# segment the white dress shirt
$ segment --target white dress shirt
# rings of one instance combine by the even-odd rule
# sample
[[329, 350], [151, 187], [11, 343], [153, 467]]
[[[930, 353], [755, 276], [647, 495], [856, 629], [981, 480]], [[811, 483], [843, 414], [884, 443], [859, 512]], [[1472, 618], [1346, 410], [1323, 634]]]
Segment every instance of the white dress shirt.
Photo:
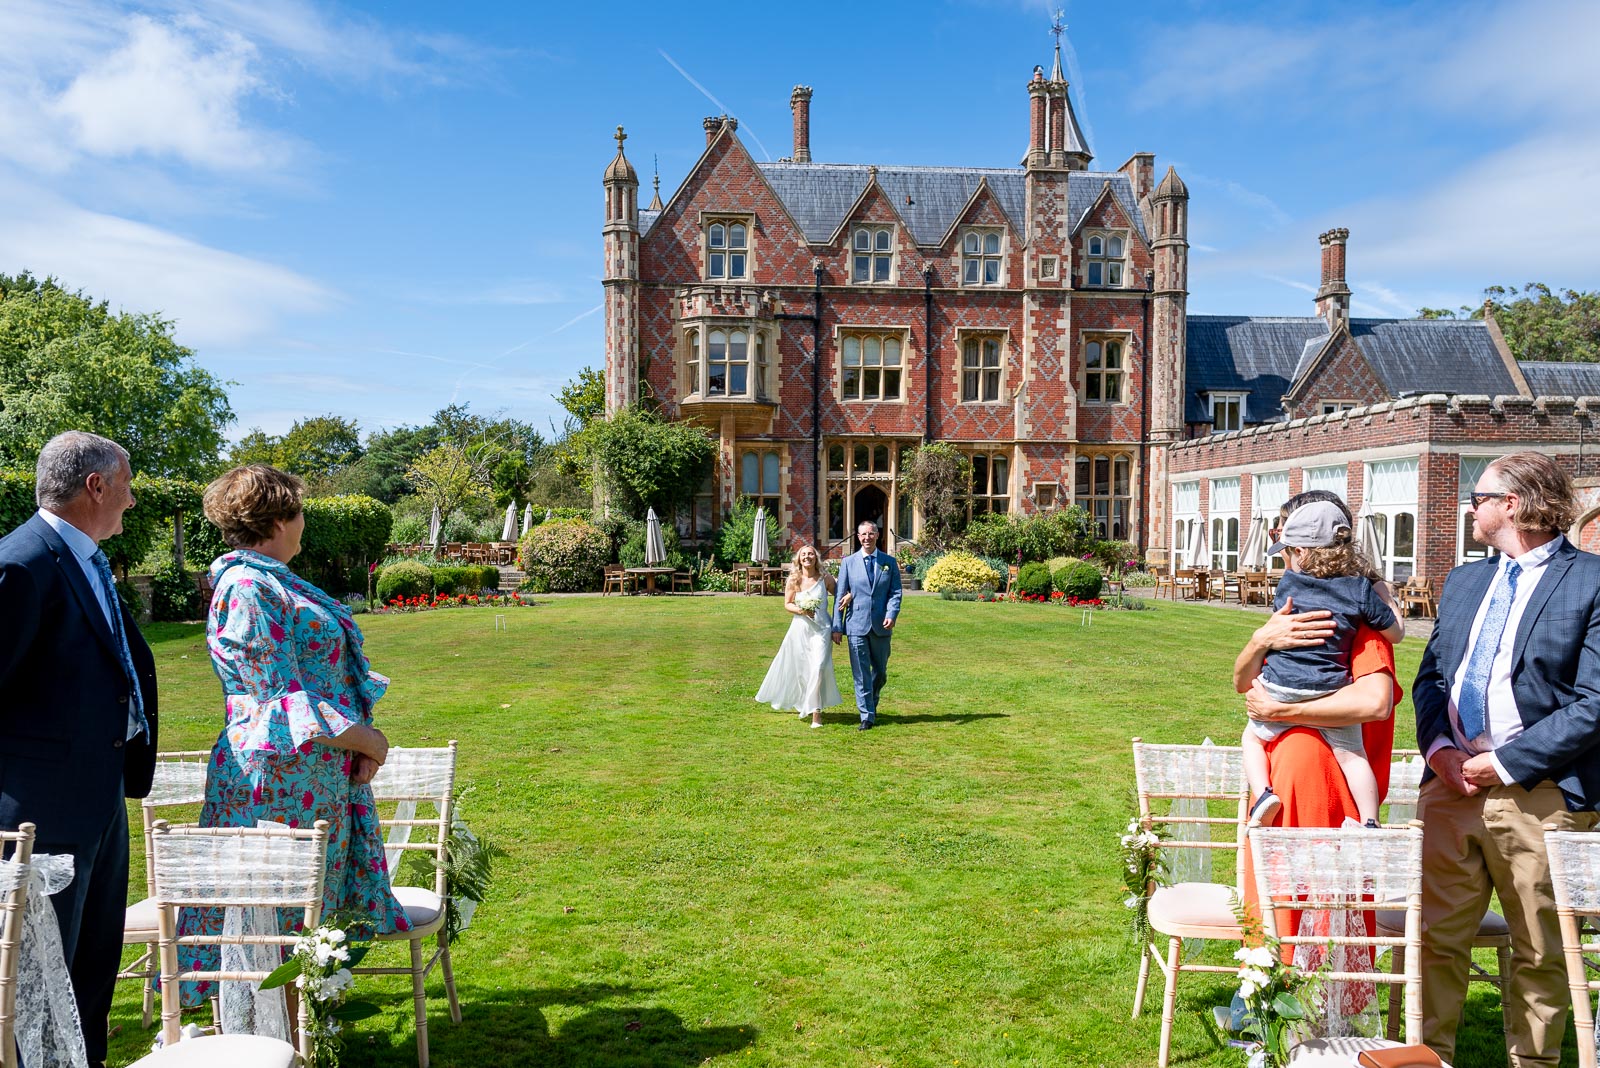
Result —
[[1452, 745], [1470, 754], [1487, 753], [1502, 783], [1511, 784], [1514, 780], [1494, 754], [1494, 750], [1507, 744], [1523, 732], [1524, 724], [1517, 706], [1511, 678], [1517, 631], [1524, 612], [1546, 570], [1546, 564], [1565, 541], [1560, 535], [1514, 559], [1520, 568], [1515, 594], [1490, 671], [1486, 689], [1486, 731], [1477, 739], [1464, 739], [1460, 723], [1458, 704], [1463, 679], [1495, 589], [1503, 582], [1507, 565], [1514, 561], [1503, 554], [1496, 574], [1477, 610], [1461, 663], [1452, 681], [1448, 705], [1452, 740], [1440, 738], [1429, 748], [1428, 758], [1441, 747]]

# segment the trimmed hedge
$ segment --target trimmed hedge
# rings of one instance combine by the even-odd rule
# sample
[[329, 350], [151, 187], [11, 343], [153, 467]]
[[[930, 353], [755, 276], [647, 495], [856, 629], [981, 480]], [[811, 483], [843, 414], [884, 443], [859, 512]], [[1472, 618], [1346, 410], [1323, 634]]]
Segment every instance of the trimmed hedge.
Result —
[[179, 568], [174, 558], [154, 573], [151, 580], [151, 619], [157, 622], [180, 622], [203, 618], [208, 609], [201, 596], [193, 572]]
[[[187, 514], [198, 514], [202, 485], [179, 479], [155, 478], [136, 474], [131, 485], [136, 505], [123, 515], [124, 532], [105, 541], [101, 546], [113, 567], [124, 570], [140, 565], [161, 538], [169, 534], [171, 516], [180, 509]], [[25, 523], [36, 511], [34, 473], [22, 471], [0, 471], [0, 537]]]
[[1046, 565], [1039, 562], [1030, 562], [1021, 566], [1015, 584], [1015, 591], [1028, 595], [1048, 597], [1052, 590], [1052, 577]]
[[449, 565], [431, 568], [434, 582], [434, 593], [452, 595], [457, 593], [474, 594], [485, 588], [498, 589], [500, 574], [498, 568], [492, 565]]
[[1097, 598], [1101, 591], [1103, 579], [1100, 569], [1094, 564], [1087, 561], [1079, 560], [1067, 564], [1057, 570], [1053, 577], [1055, 588], [1068, 598], [1076, 597], [1081, 600]]
[[[304, 505], [306, 524], [300, 552], [290, 564], [294, 571], [334, 595], [366, 591], [368, 564], [385, 556], [394, 520], [388, 506], [368, 496], [345, 496], [306, 498]], [[228, 550], [219, 531], [199, 510], [197, 497], [194, 509], [184, 512], [185, 557], [202, 568]]]
[[611, 548], [610, 540], [602, 530], [585, 520], [549, 520], [533, 528], [522, 539], [519, 549], [519, 557], [530, 587], [537, 592], [575, 592], [598, 588], [606, 564], [610, 562]]
[[424, 564], [414, 561], [403, 561], [385, 567], [379, 574], [376, 586], [376, 597], [380, 604], [387, 604], [395, 598], [407, 598], [430, 595], [434, 592], [434, 571]]

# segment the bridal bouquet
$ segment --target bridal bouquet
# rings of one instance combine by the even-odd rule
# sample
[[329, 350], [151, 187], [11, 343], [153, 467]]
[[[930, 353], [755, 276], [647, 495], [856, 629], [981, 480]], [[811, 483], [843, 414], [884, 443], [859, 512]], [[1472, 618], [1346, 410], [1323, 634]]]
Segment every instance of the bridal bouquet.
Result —
[[339, 1054], [343, 1044], [342, 1025], [375, 1015], [379, 1010], [371, 1003], [347, 1000], [353, 984], [352, 970], [366, 954], [368, 946], [351, 946], [342, 928], [322, 926], [299, 938], [288, 961], [261, 982], [260, 990], [268, 990], [293, 982], [308, 1003], [310, 1019], [308, 1029], [312, 1042], [311, 1064], [317, 1068], [331, 1068], [339, 1063]]
[[795, 602], [796, 606], [809, 613], [813, 613], [821, 606], [823, 595], [819, 589], [812, 589], [798, 595]]

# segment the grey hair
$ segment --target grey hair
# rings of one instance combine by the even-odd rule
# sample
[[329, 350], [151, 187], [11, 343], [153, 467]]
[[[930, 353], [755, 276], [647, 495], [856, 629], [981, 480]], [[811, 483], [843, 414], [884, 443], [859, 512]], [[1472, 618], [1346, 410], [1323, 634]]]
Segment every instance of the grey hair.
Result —
[[120, 445], [99, 435], [78, 431], [68, 431], [54, 437], [41, 449], [36, 466], [36, 503], [41, 508], [56, 509], [67, 505], [84, 490], [87, 477], [96, 471], [109, 481], [130, 455]]
[[874, 532], [881, 536], [882, 528], [878, 523], [869, 519], [862, 519], [857, 525], [858, 533], [861, 526], [869, 526], [873, 528]]

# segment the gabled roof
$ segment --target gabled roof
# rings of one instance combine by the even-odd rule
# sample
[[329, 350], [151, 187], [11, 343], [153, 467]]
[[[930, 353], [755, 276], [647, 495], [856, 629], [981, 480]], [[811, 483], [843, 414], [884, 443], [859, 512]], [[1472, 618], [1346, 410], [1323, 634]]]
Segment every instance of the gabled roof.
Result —
[[[1251, 423], [1282, 419], [1282, 398], [1292, 384], [1307, 372], [1329, 340], [1327, 325], [1321, 317], [1265, 317], [1189, 316], [1187, 321], [1186, 422], [1209, 422], [1210, 414], [1204, 403], [1205, 392], [1248, 390], [1247, 419]], [[1469, 320], [1352, 319], [1349, 323], [1351, 337], [1391, 397], [1423, 392], [1501, 395], [1519, 392], [1483, 321]]]
[[[1018, 234], [1026, 233], [1026, 171], [1017, 168], [877, 167], [876, 180], [906, 224], [914, 241], [923, 246], [938, 246], [970, 204], [980, 182], [985, 182]], [[756, 164], [812, 244], [828, 243], [866, 188], [873, 169], [868, 165], [773, 162]], [[1077, 229], [1109, 180], [1113, 193], [1146, 242], [1148, 236], [1129, 177], [1119, 172], [1079, 172], [1068, 174], [1069, 231]], [[641, 230], [646, 225], [641, 212]]]
[[1532, 391], [1535, 396], [1600, 396], [1600, 364], [1564, 362], [1519, 361], [1519, 365]]

